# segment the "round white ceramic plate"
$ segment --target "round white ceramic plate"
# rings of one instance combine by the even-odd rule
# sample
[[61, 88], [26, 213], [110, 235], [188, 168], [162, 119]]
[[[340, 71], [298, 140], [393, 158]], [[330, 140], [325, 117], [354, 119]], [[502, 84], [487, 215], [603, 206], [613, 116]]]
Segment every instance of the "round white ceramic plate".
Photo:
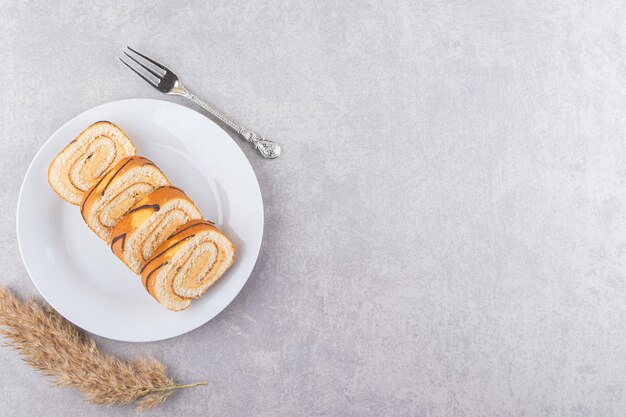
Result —
[[[212, 319], [234, 299], [246, 282], [255, 264], [261, 245], [263, 230], [263, 203], [257, 179], [246, 157], [230, 136], [208, 118], [186, 107], [159, 100], [133, 99], [108, 103], [89, 110], [75, 117], [54, 133], [37, 153], [26, 174], [19, 196], [17, 214], [17, 235], [23, 261], [34, 284], [52, 307], [71, 322], [94, 334], [121, 341], [154, 341], [173, 337], [191, 331]], [[87, 126], [99, 120], [111, 121], [120, 127], [136, 145], [137, 153], [155, 162], [175, 186], [181, 187], [200, 209], [205, 218], [214, 221], [236, 246], [236, 259], [233, 265], [219, 281], [185, 311], [172, 313], [160, 305], [146, 292], [139, 280], [84, 223], [78, 207], [65, 202], [53, 192], [47, 181], [48, 166], [56, 155]]]

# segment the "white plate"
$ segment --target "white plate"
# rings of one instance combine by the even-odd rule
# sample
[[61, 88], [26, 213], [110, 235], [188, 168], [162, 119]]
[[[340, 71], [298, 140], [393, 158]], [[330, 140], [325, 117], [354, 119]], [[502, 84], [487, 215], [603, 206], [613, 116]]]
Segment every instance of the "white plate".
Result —
[[[255, 264], [260, 248], [263, 231], [263, 203], [257, 179], [247, 159], [233, 139], [211, 120], [188, 108], [161, 100], [133, 99], [104, 104], [80, 114], [56, 131], [37, 153], [26, 174], [19, 196], [17, 214], [17, 236], [22, 257], [32, 281], [49, 304], [63, 316], [83, 329], [101, 336], [122, 341], [154, 341], [173, 337], [191, 331], [212, 319], [234, 299], [246, 282]], [[88, 126], [98, 120], [108, 120], [118, 125], [135, 143], [138, 155], [147, 157], [160, 167], [173, 184], [183, 189], [196, 204], [207, 219], [214, 221], [236, 246], [236, 262], [207, 293], [183, 312], [170, 312], [160, 305], [145, 291], [140, 281], [83, 222], [78, 207], [65, 202], [53, 192], [47, 181], [48, 166], [61, 149]]]

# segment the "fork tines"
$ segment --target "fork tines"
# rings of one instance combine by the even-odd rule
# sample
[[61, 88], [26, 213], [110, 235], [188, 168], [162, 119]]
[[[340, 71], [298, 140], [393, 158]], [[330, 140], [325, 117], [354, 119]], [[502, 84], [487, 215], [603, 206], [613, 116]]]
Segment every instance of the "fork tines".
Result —
[[151, 85], [161, 91], [166, 92], [171, 88], [176, 78], [173, 72], [153, 59], [127, 46], [127, 49], [133, 54], [129, 54], [127, 51], [123, 51], [124, 55], [134, 62], [134, 66], [120, 57], [119, 60], [125, 65]]

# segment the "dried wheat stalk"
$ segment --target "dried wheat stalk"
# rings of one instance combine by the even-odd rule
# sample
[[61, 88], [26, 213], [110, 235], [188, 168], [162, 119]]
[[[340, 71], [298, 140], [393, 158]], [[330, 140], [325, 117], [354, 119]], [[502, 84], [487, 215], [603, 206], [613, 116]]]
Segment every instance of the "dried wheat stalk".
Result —
[[119, 404], [135, 402], [139, 412], [162, 403], [174, 390], [208, 384], [204, 382], [184, 385], [177, 385], [166, 373], [162, 364], [153, 359], [140, 358], [132, 361], [123, 361], [115, 357], [104, 354], [96, 347], [95, 342], [49, 307], [45, 307], [34, 299], [23, 301], [16, 298], [9, 289], [0, 287], [0, 332], [7, 340], [6, 345], [13, 347], [21, 354], [26, 362], [46, 375], [52, 377], [54, 385], [63, 385], [78, 389], [87, 397], [87, 401], [96, 404]]

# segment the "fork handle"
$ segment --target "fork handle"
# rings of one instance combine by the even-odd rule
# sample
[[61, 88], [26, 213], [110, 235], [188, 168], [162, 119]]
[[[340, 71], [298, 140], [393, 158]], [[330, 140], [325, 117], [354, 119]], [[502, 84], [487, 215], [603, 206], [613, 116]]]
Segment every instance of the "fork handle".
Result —
[[237, 123], [224, 113], [218, 110], [193, 94], [188, 91], [183, 95], [201, 107], [209, 113], [227, 125], [240, 135], [244, 139], [248, 142], [252, 143], [261, 155], [267, 159], [276, 159], [281, 153], [281, 148], [278, 144], [259, 135], [253, 131]]

